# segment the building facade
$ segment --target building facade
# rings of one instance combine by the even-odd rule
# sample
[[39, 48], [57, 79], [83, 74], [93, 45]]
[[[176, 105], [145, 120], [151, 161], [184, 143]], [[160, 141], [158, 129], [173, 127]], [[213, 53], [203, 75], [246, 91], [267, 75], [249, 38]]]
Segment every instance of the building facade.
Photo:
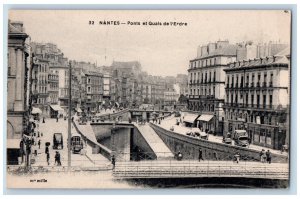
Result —
[[237, 129], [247, 129], [249, 138], [253, 144], [264, 146], [276, 149], [281, 149], [282, 145], [288, 144], [287, 138], [289, 133], [287, 130], [289, 125], [287, 120], [289, 109], [289, 77], [290, 57], [289, 52], [286, 50], [279, 54], [262, 58], [256, 58], [251, 60], [234, 62], [229, 65], [229, 68], [225, 69], [226, 75], [226, 95], [224, 108], [225, 112], [225, 116], [224, 133], [228, 132], [232, 132]]
[[86, 82], [87, 101], [86, 104], [87, 112], [95, 112], [99, 110], [99, 105], [102, 104], [103, 100], [103, 74], [95, 72], [85, 72], [87, 84]]
[[9, 21], [8, 26], [8, 52], [7, 56], [8, 60], [8, 66], [7, 70], [8, 74], [7, 95], [7, 164], [18, 164], [18, 158], [20, 155], [20, 144], [23, 134], [29, 135], [29, 131], [32, 129], [28, 129], [29, 125], [29, 116], [31, 109], [30, 101], [28, 93], [30, 90], [30, 85], [28, 85], [28, 78], [30, 78], [31, 71], [31, 66], [28, 65], [31, 53], [30, 52], [30, 47], [28, 43], [29, 36], [25, 32], [22, 22]]
[[215, 43], [210, 43], [205, 46], [199, 46], [197, 56], [198, 57], [190, 61], [190, 65], [188, 70], [189, 94], [188, 110], [199, 112], [197, 113], [201, 115], [196, 125], [204, 130], [214, 132], [221, 135], [223, 131], [223, 125], [224, 115], [223, 108], [225, 93], [225, 74], [224, 69], [228, 67], [228, 63], [234, 62], [236, 59], [236, 52], [237, 46], [231, 44], [227, 41], [219, 41]]

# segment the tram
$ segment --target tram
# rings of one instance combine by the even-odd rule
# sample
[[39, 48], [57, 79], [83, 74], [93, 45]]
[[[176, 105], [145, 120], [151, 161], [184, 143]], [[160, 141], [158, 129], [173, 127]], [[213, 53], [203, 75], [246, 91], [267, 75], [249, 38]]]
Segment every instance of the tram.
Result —
[[79, 153], [80, 153], [83, 148], [83, 141], [81, 137], [78, 133], [72, 133], [71, 142], [71, 147], [72, 151], [74, 154]]

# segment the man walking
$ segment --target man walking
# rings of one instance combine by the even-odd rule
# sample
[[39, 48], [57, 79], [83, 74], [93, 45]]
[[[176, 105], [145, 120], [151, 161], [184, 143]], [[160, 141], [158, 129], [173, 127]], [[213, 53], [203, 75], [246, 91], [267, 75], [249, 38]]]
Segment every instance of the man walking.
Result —
[[47, 164], [50, 165], [50, 156], [49, 152], [47, 153], [46, 154]]
[[236, 160], [237, 163], [239, 163], [240, 155], [238, 151], [234, 156]]
[[40, 139], [38, 142], [39, 149], [40, 149], [41, 141]]
[[48, 145], [46, 145], [45, 152], [46, 154], [49, 153], [49, 149]]
[[198, 159], [200, 163], [200, 160], [203, 160], [204, 162], [202, 151], [202, 149], [199, 149], [199, 154]]
[[112, 162], [113, 168], [112, 169], [116, 168], [115, 167], [115, 156], [113, 154], [112, 158]]
[[271, 164], [271, 152], [268, 150], [267, 149], [266, 156], [267, 163]]
[[57, 162], [57, 166], [61, 166], [60, 154], [57, 150], [56, 152], [55, 159], [55, 165]]

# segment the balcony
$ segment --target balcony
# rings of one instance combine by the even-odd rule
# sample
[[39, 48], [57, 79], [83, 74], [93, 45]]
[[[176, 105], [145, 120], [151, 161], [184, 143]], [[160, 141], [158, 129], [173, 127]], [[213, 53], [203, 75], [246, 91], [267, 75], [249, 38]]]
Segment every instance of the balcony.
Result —
[[264, 111], [285, 111], [288, 107], [288, 105], [282, 105], [258, 104], [248, 104], [248, 106], [245, 102], [245, 104], [241, 103], [224, 103], [224, 107], [231, 108], [239, 108], [254, 109]]
[[231, 88], [234, 88], [234, 84], [231, 84]]
[[245, 88], [248, 88], [249, 84], [247, 81], [245, 84]]
[[257, 81], [256, 87], [260, 88], [258, 87], [260, 87], [260, 83], [258, 82]]
[[267, 87], [267, 83], [265, 82], [264, 81], [262, 87]]
[[243, 88], [244, 86], [242, 82], [240, 85], [240, 88]]
[[238, 88], [238, 83], [236, 83], [235, 88]]
[[273, 82], [269, 82], [269, 87], [273, 87]]
[[254, 88], [254, 82], [251, 82], [251, 88]]

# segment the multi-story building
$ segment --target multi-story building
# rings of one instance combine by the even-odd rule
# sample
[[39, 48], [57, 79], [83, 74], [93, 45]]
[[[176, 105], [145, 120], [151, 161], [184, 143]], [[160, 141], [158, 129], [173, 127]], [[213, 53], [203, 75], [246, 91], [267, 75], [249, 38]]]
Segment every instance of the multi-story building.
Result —
[[28, 129], [29, 125], [29, 116], [31, 109], [29, 102], [32, 101], [27, 97], [31, 98], [28, 94], [30, 86], [28, 84], [31, 72], [31, 67], [32, 66], [28, 65], [30, 57], [30, 46], [28, 45], [28, 41], [29, 37], [24, 30], [23, 23], [19, 22], [9, 21], [8, 26], [8, 64], [8, 68], [7, 103], [7, 165], [18, 164], [18, 158], [20, 155], [20, 144], [23, 134], [29, 134], [30, 129]]
[[222, 135], [223, 129], [223, 123], [224, 115], [222, 107], [224, 102], [225, 92], [225, 74], [224, 69], [228, 67], [228, 64], [236, 60], [236, 52], [237, 46], [231, 44], [227, 41], [218, 41], [215, 43], [210, 43], [205, 46], [199, 46], [196, 58], [190, 61], [188, 72], [189, 74], [189, 100], [188, 109], [194, 111], [201, 115], [198, 119], [197, 126], [202, 128], [204, 130], [212, 131]]
[[[37, 60], [36, 64], [41, 66], [43, 70], [39, 70], [39, 66], [37, 68], [37, 77], [47, 76], [47, 87], [45, 84], [45, 80], [41, 78], [42, 86], [37, 85], [39, 93], [40, 87], [42, 88], [42, 93], [38, 95], [36, 101], [36, 105], [42, 109], [44, 116], [48, 116], [55, 117], [59, 112], [62, 114], [64, 108], [66, 112], [68, 105], [68, 93], [66, 85], [68, 75], [67, 58], [64, 58], [64, 54], [58, 49], [57, 45], [50, 43], [44, 43], [30, 42]], [[45, 71], [42, 65], [46, 64], [47, 61], [47, 66]], [[48, 76], [52, 79], [49, 81]], [[43, 64], [39, 63], [41, 62], [46, 62]], [[44, 100], [45, 96], [48, 99]], [[38, 84], [41, 82], [38, 80]], [[44, 90], [46, 86], [46, 91]]]
[[226, 95], [224, 108], [225, 112], [225, 117], [224, 132], [232, 132], [237, 129], [247, 129], [251, 143], [276, 149], [281, 149], [282, 145], [288, 144], [287, 139], [289, 133], [287, 120], [289, 107], [289, 75], [290, 59], [289, 48], [274, 56], [270, 56], [263, 58], [258, 58], [230, 63], [228, 68], [225, 69], [226, 75]]
[[104, 73], [103, 76], [103, 97], [104, 99], [108, 99], [109, 101], [110, 97], [110, 85], [111, 77], [109, 73]]
[[58, 102], [58, 98], [59, 86], [58, 88], [59, 82], [59, 77], [58, 72], [52, 69], [50, 69], [50, 71], [48, 75], [49, 88], [48, 93], [49, 91], [49, 103], [52, 104], [57, 104]]
[[89, 71], [85, 73], [86, 77], [86, 81], [87, 81], [86, 85], [87, 97], [86, 107], [88, 112], [95, 112], [99, 110], [99, 106], [103, 101], [103, 74], [96, 72], [89, 72]]

